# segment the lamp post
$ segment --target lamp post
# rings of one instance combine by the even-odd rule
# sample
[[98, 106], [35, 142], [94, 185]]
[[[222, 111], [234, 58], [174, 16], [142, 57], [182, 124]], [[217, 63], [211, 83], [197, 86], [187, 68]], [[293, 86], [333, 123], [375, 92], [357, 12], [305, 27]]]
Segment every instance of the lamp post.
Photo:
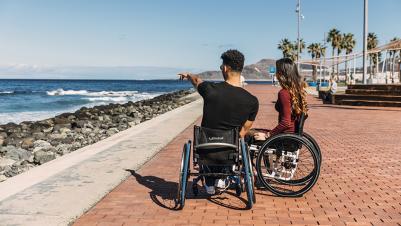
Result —
[[299, 0], [298, 1], [296, 10], [297, 14], [297, 62], [298, 72], [300, 68], [299, 63], [300, 47], [300, 28], [301, 12], [301, 1]]
[[368, 24], [368, 0], [364, 0], [364, 18], [363, 37], [363, 84], [366, 84], [367, 72], [367, 66], [366, 62], [367, 54], [367, 42]]

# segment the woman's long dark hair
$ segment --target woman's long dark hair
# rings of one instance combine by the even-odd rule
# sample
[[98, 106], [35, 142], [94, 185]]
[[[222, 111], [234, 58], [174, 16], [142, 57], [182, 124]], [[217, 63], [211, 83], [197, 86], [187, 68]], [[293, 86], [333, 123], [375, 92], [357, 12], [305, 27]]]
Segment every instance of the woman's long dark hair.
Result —
[[305, 89], [306, 85], [302, 78], [298, 72], [297, 66], [291, 59], [287, 58], [282, 58], [276, 62], [276, 75], [282, 88], [286, 89], [290, 94], [293, 112], [297, 115], [304, 113], [306, 116], [308, 111], [307, 107], [306, 96], [306, 91]]

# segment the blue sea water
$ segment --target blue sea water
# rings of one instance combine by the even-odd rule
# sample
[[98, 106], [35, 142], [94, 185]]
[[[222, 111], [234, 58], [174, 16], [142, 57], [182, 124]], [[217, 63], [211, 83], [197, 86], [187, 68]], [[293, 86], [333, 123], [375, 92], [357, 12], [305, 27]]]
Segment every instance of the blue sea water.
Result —
[[190, 83], [186, 81], [170, 80], [22, 80], [0, 79], [0, 124], [4, 124], [10, 122], [18, 123], [24, 121], [33, 121], [48, 118], [64, 112], [72, 112], [84, 106], [89, 107], [111, 103], [124, 103], [130, 101], [135, 101], [152, 98], [159, 95], [166, 93], [184, 89], [188, 89], [192, 87]]

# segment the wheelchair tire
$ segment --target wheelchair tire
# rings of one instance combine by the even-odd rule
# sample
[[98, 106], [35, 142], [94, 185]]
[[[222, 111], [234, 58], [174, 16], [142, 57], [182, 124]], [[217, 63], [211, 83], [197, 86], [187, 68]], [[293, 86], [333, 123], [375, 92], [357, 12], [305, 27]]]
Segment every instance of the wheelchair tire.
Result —
[[186, 193], [186, 189], [189, 176], [189, 169], [190, 151], [191, 147], [190, 140], [188, 143], [184, 144], [181, 161], [179, 176], [178, 192], [177, 197], [179, 206], [179, 210], [183, 208], [185, 204]]
[[309, 134], [305, 132], [304, 131], [303, 135], [307, 140], [311, 142], [315, 149], [316, 149], [319, 161], [319, 162], [321, 166], [322, 158], [321, 150], [318, 144], [314, 138]]
[[[319, 167], [321, 166], [322, 158], [320, 148], [316, 141], [312, 136], [307, 133], [303, 132], [303, 137], [307, 139], [313, 146], [315, 148], [317, 156], [319, 163]], [[298, 185], [304, 185], [313, 177], [314, 173], [315, 172], [311, 172], [311, 173], [303, 178], [295, 180], [286, 181], [282, 180], [276, 180], [279, 181], [281, 183], [287, 184]]]
[[247, 209], [251, 209], [254, 203], [255, 197], [254, 190], [254, 186], [251, 172], [252, 172], [251, 166], [249, 161], [248, 152], [245, 143], [243, 139], [241, 139], [241, 147], [242, 163], [244, 170], [241, 170], [244, 175], [244, 183], [248, 201], [247, 204]]
[[[258, 173], [258, 177], [265, 187], [274, 194], [279, 196], [286, 197], [297, 197], [301, 196], [312, 188], [316, 182], [318, 178], [320, 171], [320, 161], [318, 157], [318, 154], [313, 144], [307, 139], [294, 134], [279, 134], [272, 137], [267, 140], [260, 149], [259, 154], [257, 158], [256, 164], [256, 168]], [[284, 180], [275, 178], [264, 178], [262, 170], [262, 166], [266, 167], [266, 155], [265, 153], [271, 145], [275, 144], [281, 141], [294, 142], [302, 145], [302, 147], [305, 147], [307, 151], [310, 155], [312, 159], [313, 163], [313, 168], [310, 173], [306, 176], [299, 179]], [[281, 186], [303, 186], [301, 189], [294, 191], [278, 187]], [[281, 147], [284, 147], [283, 143], [281, 143]], [[275, 146], [277, 151], [277, 146]], [[272, 171], [267, 171], [270, 173]]]

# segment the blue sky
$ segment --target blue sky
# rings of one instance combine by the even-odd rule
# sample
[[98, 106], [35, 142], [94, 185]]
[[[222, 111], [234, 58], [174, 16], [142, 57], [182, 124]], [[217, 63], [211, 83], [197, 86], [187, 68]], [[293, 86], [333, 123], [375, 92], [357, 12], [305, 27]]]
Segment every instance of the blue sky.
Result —
[[[283, 38], [296, 39], [296, 15], [295, 10], [296, 0], [251, 0], [247, 1], [235, 0], [121, 0], [0, 0], [0, 67], [9, 67], [23, 68], [27, 71], [50, 67], [91, 66], [101, 67], [138, 66], [152, 66], [201, 70], [216, 69], [221, 64], [219, 57], [224, 50], [236, 47], [246, 55], [246, 64], [253, 63], [263, 58], [278, 58], [282, 54], [277, 48], [277, 43]], [[324, 33], [335, 26], [339, 31], [354, 33], [357, 40], [356, 50], [361, 50], [362, 42], [363, 0], [302, 0], [302, 9], [305, 17], [301, 25], [301, 36], [307, 43], [323, 41]], [[396, 36], [401, 37], [401, 0], [369, 0], [369, 31], [377, 33], [381, 44]]]

